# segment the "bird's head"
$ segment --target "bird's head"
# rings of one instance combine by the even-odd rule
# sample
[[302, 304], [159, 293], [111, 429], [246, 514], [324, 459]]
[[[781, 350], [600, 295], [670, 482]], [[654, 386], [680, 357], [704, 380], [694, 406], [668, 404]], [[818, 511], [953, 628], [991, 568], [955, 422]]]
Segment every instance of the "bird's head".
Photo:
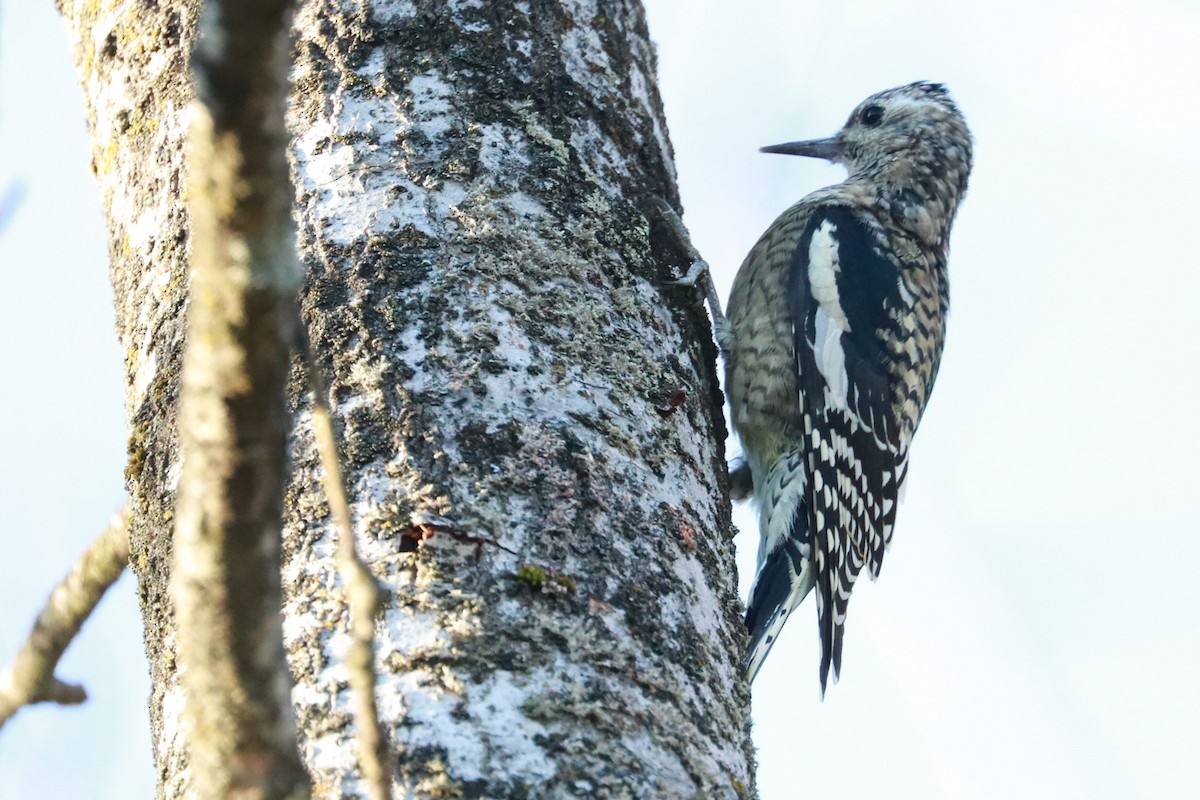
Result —
[[972, 139], [964, 118], [943, 85], [929, 82], [917, 82], [877, 93], [864, 100], [853, 112], [841, 130], [832, 138], [793, 142], [761, 148], [762, 152], [788, 154], [822, 158], [846, 166], [849, 172], [849, 181], [875, 184], [882, 191], [914, 192], [923, 200], [941, 201], [950, 213], [965, 192], [972, 161]]

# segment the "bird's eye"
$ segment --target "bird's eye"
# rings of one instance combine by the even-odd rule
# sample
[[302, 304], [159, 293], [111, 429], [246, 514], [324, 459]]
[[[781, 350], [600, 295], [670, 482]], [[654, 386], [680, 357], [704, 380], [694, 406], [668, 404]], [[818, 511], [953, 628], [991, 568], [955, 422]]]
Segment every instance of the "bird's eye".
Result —
[[861, 116], [861, 123], [869, 127], [877, 127], [882, 121], [884, 115], [884, 111], [882, 107], [877, 105], [871, 105], [864, 109]]

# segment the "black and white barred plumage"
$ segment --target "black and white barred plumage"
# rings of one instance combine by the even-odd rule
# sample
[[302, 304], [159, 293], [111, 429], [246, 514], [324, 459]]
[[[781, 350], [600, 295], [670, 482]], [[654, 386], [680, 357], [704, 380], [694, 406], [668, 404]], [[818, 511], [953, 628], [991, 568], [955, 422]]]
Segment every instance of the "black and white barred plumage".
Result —
[[783, 213], [759, 240], [740, 269], [718, 334], [727, 364], [726, 383], [733, 423], [742, 443], [760, 523], [759, 565], [745, 620], [752, 636], [746, 667], [752, 680], [790, 613], [815, 586], [822, 651], [820, 678], [823, 692], [832, 666], [835, 680], [840, 670], [844, 619], [853, 584], [864, 567], [877, 577], [892, 533], [909, 447], [934, 383], [942, 351], [948, 302], [947, 253], [950, 229], [971, 169], [972, 141], [964, 120], [943, 85], [920, 82], [877, 93], [860, 104], [835, 138], [768, 147], [763, 151], [821, 157], [847, 166], [846, 182], [814, 192]]

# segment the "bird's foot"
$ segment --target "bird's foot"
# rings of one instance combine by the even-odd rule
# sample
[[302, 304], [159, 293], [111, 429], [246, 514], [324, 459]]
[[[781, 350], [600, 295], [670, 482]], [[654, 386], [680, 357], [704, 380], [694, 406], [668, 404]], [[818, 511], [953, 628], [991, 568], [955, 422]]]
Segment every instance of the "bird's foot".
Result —
[[662, 285], [686, 288], [694, 288], [698, 286], [702, 290], [711, 310], [715, 326], [719, 329], [725, 321], [720, 300], [712, 280], [710, 267], [693, 245], [687, 230], [678, 214], [667, 201], [659, 197], [653, 197], [651, 204], [660, 222], [666, 227], [681, 248], [686, 252], [691, 264], [688, 270], [682, 277], [669, 281], [665, 281]]
[[730, 495], [731, 499], [737, 501], [748, 499], [753, 493], [754, 488], [752, 475], [749, 465], [745, 461], [738, 459], [733, 462], [729, 468], [728, 478]]

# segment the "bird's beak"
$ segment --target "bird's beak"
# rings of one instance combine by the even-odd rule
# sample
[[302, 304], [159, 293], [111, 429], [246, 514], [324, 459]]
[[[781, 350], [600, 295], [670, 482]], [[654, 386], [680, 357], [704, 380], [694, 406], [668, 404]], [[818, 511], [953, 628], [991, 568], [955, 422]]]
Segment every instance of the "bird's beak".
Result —
[[822, 139], [792, 142], [762, 147], [759, 152], [768, 153], [785, 154], [819, 158], [835, 162], [839, 160], [841, 152], [841, 146], [836, 138]]

